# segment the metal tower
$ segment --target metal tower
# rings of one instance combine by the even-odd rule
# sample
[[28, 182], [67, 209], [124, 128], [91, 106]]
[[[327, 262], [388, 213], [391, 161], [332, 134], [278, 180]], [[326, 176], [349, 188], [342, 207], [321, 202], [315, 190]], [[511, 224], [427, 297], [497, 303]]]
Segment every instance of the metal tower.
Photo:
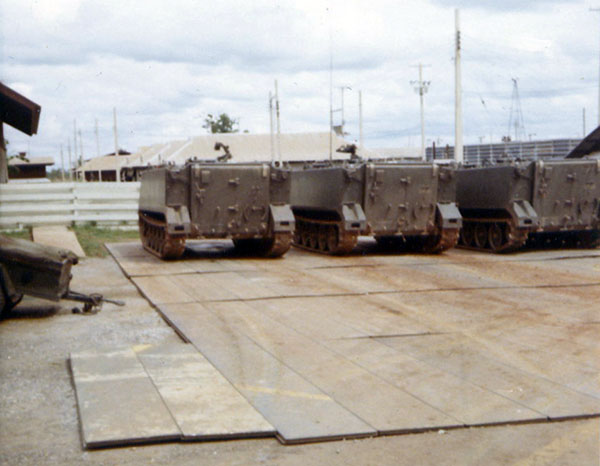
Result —
[[513, 89], [512, 93], [507, 136], [509, 141], [513, 128], [514, 130], [514, 141], [524, 140], [526, 136], [518, 88], [517, 78], [512, 78], [513, 84]]

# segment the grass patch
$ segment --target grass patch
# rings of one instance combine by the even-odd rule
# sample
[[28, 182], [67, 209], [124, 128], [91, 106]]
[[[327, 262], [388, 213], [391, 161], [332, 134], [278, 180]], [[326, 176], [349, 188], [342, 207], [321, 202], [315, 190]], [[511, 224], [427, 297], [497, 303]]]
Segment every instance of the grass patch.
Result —
[[73, 226], [72, 229], [75, 233], [86, 255], [90, 257], [106, 257], [109, 253], [103, 245], [104, 243], [129, 241], [139, 239], [139, 234], [137, 229], [133, 230], [125, 230], [105, 228], [101, 228], [90, 225], [84, 225], [82, 226]]
[[31, 232], [29, 228], [25, 228], [21, 230], [9, 231], [0, 231], [0, 235], [1, 234], [8, 237], [28, 240], [32, 240], [32, 237]]

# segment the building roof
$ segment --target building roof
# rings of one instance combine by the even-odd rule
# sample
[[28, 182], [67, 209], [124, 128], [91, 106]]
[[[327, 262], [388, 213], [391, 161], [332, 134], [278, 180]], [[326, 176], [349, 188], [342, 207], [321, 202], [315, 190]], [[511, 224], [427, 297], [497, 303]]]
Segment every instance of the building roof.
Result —
[[[186, 140], [173, 141], [140, 148], [138, 152], [133, 154], [124, 166], [131, 167], [140, 167], [165, 163], [183, 164], [188, 160], [195, 157], [199, 159], [213, 159], [224, 154], [223, 150], [214, 151], [215, 143], [219, 142], [229, 147], [233, 162], [270, 161], [272, 156], [271, 139], [271, 134], [222, 133], [202, 135]], [[318, 133], [310, 133], [280, 134], [281, 155], [282, 161], [307, 160], [322, 160], [329, 157], [329, 132]], [[333, 151], [349, 142], [340, 137], [333, 135]], [[377, 155], [371, 151], [363, 149], [358, 151], [358, 155], [369, 158]], [[274, 135], [274, 158], [278, 161], [277, 150], [277, 136]], [[349, 154], [334, 153], [335, 158], [350, 158]]]
[[585, 137], [565, 158], [580, 158], [593, 152], [600, 151], [600, 126], [599, 126]]
[[122, 167], [127, 163], [131, 156], [126, 156], [120, 155], [116, 158], [113, 154], [93, 158], [83, 163], [81, 167], [77, 168], [76, 172], [86, 172], [90, 171], [94, 172], [101, 171], [109, 171], [116, 170]]
[[42, 165], [46, 166], [48, 165], [52, 165], [55, 163], [53, 157], [26, 157], [26, 160], [16, 157], [9, 159], [8, 164], [11, 166], [25, 166]]
[[421, 149], [417, 147], [387, 147], [385, 148], [376, 148], [370, 149], [380, 157], [387, 158], [400, 158], [421, 159]]
[[22, 132], [31, 136], [37, 132], [40, 114], [41, 110], [41, 106], [23, 96], [0, 82], [0, 121], [6, 123]]

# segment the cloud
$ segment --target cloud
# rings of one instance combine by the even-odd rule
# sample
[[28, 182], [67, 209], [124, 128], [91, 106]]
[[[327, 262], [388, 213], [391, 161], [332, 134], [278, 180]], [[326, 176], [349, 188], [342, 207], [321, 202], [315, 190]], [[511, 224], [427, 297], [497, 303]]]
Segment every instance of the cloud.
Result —
[[[352, 87], [344, 93], [346, 128], [354, 139], [358, 137], [358, 89], [363, 91], [364, 132], [368, 146], [419, 145], [419, 100], [410, 82], [417, 79], [417, 63], [424, 63], [424, 79], [432, 81], [425, 99], [426, 137], [452, 143], [454, 84], [454, 4], [442, 0], [370, 1], [368, 9], [360, 2], [332, 0], [328, 2], [314, 1], [195, 2], [191, 0], [102, 2], [89, 0], [5, 0], [0, 5], [1, 79], [42, 105], [39, 135], [31, 138], [11, 132], [9, 150], [31, 150], [38, 155], [56, 155], [72, 136], [73, 119], [82, 130], [85, 156], [96, 155], [95, 122], [98, 118], [101, 153], [113, 150], [112, 109], [117, 106], [121, 146], [130, 150], [156, 142], [201, 134], [204, 115], [225, 112], [240, 120], [240, 128], [255, 132], [269, 132], [268, 93], [279, 79], [283, 131], [327, 130], [329, 119], [329, 63], [332, 50], [334, 107], [340, 107], [340, 86]], [[590, 122], [595, 118], [598, 59], [597, 28], [599, 18], [582, 2], [510, 2], [463, 2], [461, 14], [465, 141], [473, 142], [490, 133], [497, 139], [506, 131], [513, 77], [518, 78], [525, 123], [540, 137], [574, 136], [581, 132], [581, 111], [585, 105]]]

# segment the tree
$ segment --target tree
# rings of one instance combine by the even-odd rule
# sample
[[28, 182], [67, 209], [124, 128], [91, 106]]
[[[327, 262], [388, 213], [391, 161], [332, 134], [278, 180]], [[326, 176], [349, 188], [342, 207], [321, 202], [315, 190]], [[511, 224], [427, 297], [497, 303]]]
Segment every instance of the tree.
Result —
[[239, 119], [231, 119], [226, 113], [222, 113], [216, 119], [212, 114], [208, 114], [203, 127], [207, 129], [211, 133], [235, 133], [239, 131]]

